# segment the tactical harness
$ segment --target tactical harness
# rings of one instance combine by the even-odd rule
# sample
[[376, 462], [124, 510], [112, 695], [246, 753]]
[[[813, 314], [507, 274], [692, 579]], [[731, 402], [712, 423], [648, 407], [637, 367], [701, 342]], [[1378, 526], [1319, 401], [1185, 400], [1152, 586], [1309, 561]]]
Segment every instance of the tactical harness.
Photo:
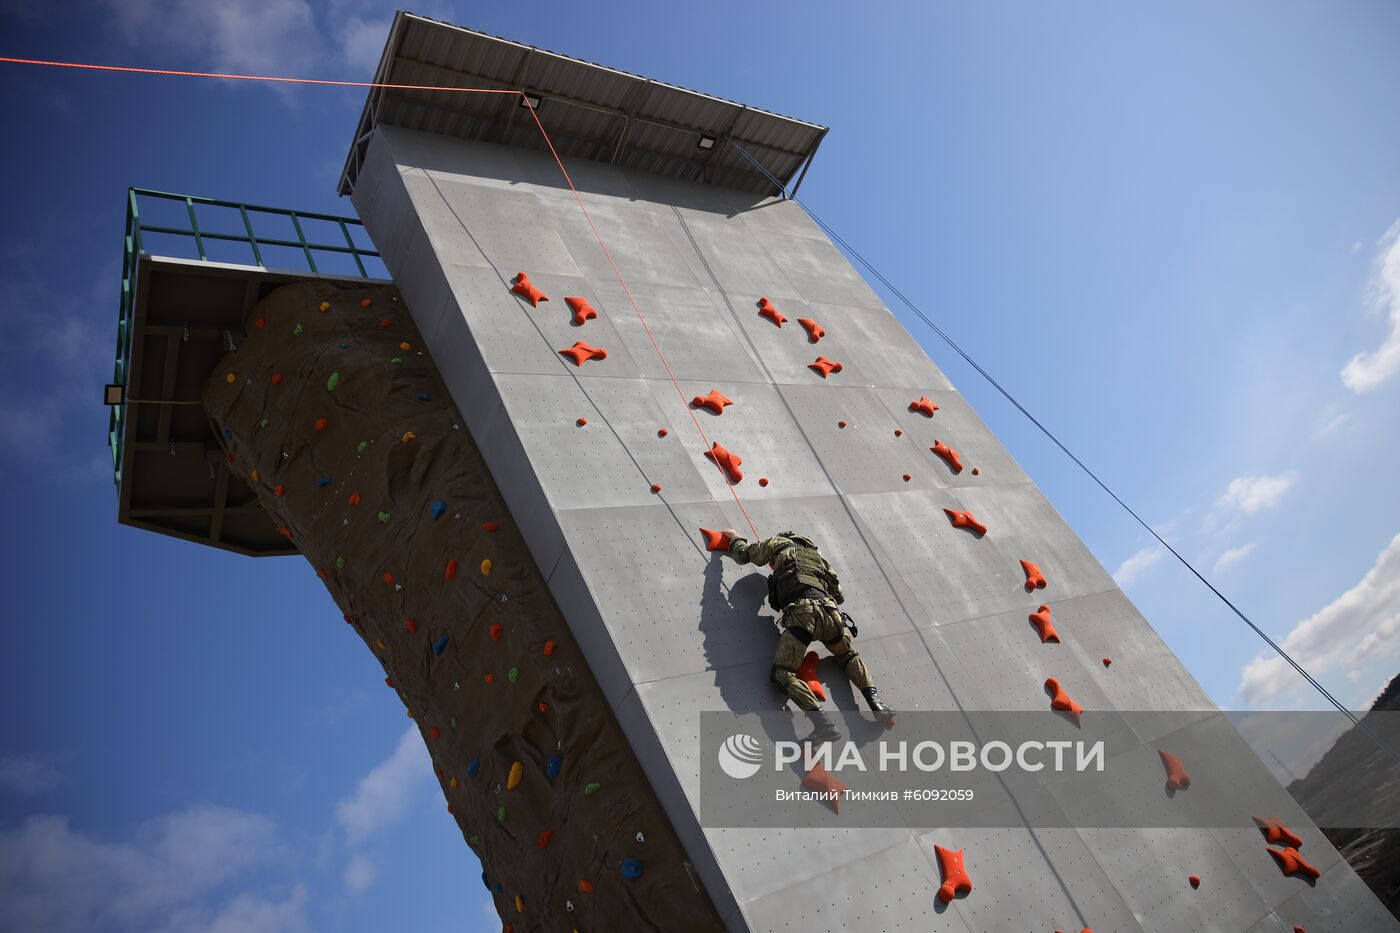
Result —
[[808, 538], [785, 534], [791, 544], [777, 552], [773, 559], [773, 568], [768, 580], [768, 597], [770, 605], [780, 612], [797, 599], [828, 597], [831, 589], [840, 583], [814, 544]]

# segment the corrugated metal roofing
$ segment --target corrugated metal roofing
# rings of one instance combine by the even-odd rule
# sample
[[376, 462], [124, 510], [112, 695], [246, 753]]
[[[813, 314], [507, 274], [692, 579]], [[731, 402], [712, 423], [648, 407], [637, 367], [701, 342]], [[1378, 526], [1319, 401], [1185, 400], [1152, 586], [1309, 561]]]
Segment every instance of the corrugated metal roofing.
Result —
[[[757, 193], [773, 193], [773, 186], [728, 143], [738, 143], [786, 185], [804, 169], [828, 129], [817, 125], [401, 11], [395, 16], [374, 83], [527, 90], [544, 100], [538, 113], [560, 154]], [[352, 191], [370, 134], [381, 123], [434, 133], [539, 150], [548, 147], [515, 95], [374, 88], [368, 96], [340, 182], [340, 194]], [[717, 140], [713, 150], [699, 149], [701, 135]]]

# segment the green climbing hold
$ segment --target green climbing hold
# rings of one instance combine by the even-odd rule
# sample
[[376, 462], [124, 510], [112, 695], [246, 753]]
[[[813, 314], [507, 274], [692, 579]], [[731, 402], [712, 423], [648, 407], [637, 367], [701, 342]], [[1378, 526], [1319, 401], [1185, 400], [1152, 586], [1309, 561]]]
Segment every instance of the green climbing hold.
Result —
[[300, 337], [302, 333], [301, 326], [299, 323], [292, 331], [292, 337]]
[[361, 441], [357, 446], [357, 452], [362, 453], [367, 449], [368, 445], [368, 441]]
[[475, 846], [479, 844], [480, 839], [478, 835], [473, 834], [469, 837], [468, 841], [470, 846]]
[[597, 793], [601, 788], [601, 783], [591, 783], [585, 786], [584, 791], [585, 795], [591, 796]]
[[512, 667], [508, 673], [508, 678], [511, 683], [516, 683], [519, 678], [519, 671], [518, 667]]
[[381, 523], [388, 524], [391, 519], [390, 513], [382, 511], [378, 513], [378, 519]]
[[498, 808], [497, 815], [498, 821], [504, 823], [506, 820], [506, 808], [502, 806]]
[[343, 570], [345, 566], [346, 562], [343, 555], [338, 555], [335, 560], [335, 565], [338, 570]]
[[456, 716], [452, 716], [450, 723], [451, 728], [455, 728], [457, 724]]
[[340, 379], [340, 375], [337, 370], [331, 374], [327, 381], [326, 386], [328, 391], [334, 391], [338, 384]]
[[403, 362], [401, 357], [394, 357], [389, 361], [393, 364], [400, 364]]
[[264, 428], [268, 426], [270, 420], [264, 418], [259, 421], [259, 428]]

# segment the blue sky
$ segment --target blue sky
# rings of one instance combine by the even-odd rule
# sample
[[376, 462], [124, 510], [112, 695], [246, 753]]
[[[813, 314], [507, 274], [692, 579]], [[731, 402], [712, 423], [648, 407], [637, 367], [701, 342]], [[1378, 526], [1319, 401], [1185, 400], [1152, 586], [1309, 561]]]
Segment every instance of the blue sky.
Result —
[[[1400, 249], [1400, 125], [1394, 118], [1400, 6], [1376, 2], [1179, 4], [1156, 10], [1114, 3], [890, 4], [425, 4], [418, 12], [833, 126], [801, 195], [924, 307], [1230, 595], [1348, 702], [1365, 704], [1400, 666]], [[344, 89], [286, 89], [0, 65], [8, 131], [3, 158], [8, 221], [0, 231], [0, 500], [5, 518], [4, 736], [0, 751], [0, 927], [21, 928], [41, 909], [48, 930], [482, 930], [499, 928], [406, 719], [308, 567], [298, 560], [252, 561], [116, 526], [99, 391], [111, 372], [124, 192], [128, 184], [302, 209], [352, 213], [333, 189], [364, 95]], [[368, 80], [393, 7], [353, 0], [133, 0], [48, 6], [0, 0], [0, 48], [17, 56]], [[908, 324], [1222, 706], [1315, 707], [1238, 623], [916, 321]]]

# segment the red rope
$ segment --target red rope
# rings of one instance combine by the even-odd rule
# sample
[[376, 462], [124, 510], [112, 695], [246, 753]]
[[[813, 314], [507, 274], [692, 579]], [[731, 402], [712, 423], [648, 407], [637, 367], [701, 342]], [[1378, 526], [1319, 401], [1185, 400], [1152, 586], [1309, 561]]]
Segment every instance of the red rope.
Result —
[[[527, 107], [533, 119], [583, 213], [598, 243], [606, 257], [654, 348], [707, 450], [713, 448], [698, 419], [686, 399], [683, 391], [623, 276], [614, 260], [550, 138], [533, 107]], [[736, 488], [717, 461], [714, 466], [719, 470], [756, 540], [762, 539], [739, 497]]]

